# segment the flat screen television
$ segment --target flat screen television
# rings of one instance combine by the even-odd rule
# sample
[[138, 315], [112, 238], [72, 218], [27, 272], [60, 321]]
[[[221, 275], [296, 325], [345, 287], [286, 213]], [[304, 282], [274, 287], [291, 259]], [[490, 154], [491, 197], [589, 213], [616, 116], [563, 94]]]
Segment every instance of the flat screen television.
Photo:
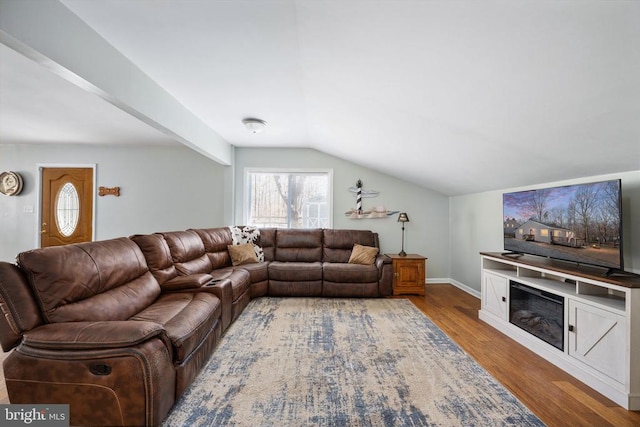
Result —
[[507, 193], [503, 193], [504, 249], [513, 253], [530, 254], [583, 264], [608, 268], [610, 273], [623, 270], [621, 184], [620, 180], [604, 181]]

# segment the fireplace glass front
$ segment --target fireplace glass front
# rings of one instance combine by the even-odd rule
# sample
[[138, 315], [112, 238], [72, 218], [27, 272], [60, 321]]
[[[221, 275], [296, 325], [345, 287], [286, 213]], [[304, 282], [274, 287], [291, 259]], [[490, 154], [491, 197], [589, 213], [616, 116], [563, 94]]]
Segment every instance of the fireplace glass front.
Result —
[[510, 322], [560, 350], [564, 349], [564, 298], [560, 296], [510, 280], [510, 301], [509, 308]]

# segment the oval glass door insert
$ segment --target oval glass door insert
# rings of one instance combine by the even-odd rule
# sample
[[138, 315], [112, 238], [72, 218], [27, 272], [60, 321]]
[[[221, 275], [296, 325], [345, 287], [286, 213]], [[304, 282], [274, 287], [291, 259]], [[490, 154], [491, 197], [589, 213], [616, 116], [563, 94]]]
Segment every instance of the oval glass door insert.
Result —
[[75, 187], [72, 183], [66, 183], [60, 190], [56, 198], [56, 209], [55, 207], [57, 227], [59, 231], [63, 236], [68, 237], [72, 235], [76, 229], [79, 219], [80, 202], [79, 195]]

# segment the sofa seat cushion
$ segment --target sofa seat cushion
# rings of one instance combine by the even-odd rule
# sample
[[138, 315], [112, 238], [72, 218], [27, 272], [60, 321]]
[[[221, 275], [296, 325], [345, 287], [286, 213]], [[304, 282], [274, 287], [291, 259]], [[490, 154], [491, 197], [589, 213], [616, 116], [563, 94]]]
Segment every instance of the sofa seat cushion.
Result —
[[250, 275], [248, 271], [244, 269], [245, 265], [241, 268], [227, 267], [214, 270], [210, 273], [214, 280], [221, 281], [227, 279], [231, 281], [233, 300], [234, 302], [245, 293], [249, 288], [251, 283], [250, 279]]
[[378, 281], [379, 271], [375, 265], [370, 265], [343, 263], [330, 263], [326, 262], [322, 264], [323, 268], [323, 279], [325, 282], [360, 283], [370, 283]]
[[163, 294], [149, 307], [131, 318], [131, 320], [155, 322], [163, 326], [172, 344], [175, 364], [180, 364], [199, 346], [219, 320], [221, 315], [221, 304], [219, 299], [213, 294], [206, 292], [193, 292], [189, 293], [177, 293]]
[[236, 268], [237, 269], [242, 269], [248, 271], [250, 275], [250, 284], [266, 281], [269, 277], [268, 272], [268, 262], [260, 262], [262, 263], [246, 264]]
[[268, 291], [267, 295], [273, 297], [318, 297], [322, 296], [323, 283], [322, 280], [306, 281], [279, 281], [270, 279], [268, 285]]
[[323, 282], [322, 291], [322, 296], [329, 298], [375, 298], [380, 296], [378, 282], [366, 283], [350, 283], [328, 282]]
[[268, 269], [269, 279], [279, 281], [309, 281], [322, 280], [322, 262], [284, 262], [274, 261], [269, 264]]

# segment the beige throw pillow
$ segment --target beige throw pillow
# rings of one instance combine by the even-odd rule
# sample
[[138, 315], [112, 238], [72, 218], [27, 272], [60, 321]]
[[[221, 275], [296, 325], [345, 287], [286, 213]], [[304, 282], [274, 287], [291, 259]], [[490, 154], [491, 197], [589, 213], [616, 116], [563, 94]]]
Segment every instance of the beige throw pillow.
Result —
[[258, 259], [252, 244], [248, 242], [247, 244], [233, 245], [228, 245], [228, 251], [231, 257], [232, 262], [233, 266], [243, 265], [244, 264], [257, 263]]
[[364, 246], [355, 243], [352, 252], [348, 262], [350, 263], [357, 264], [371, 265], [375, 262], [379, 249], [375, 247]]

